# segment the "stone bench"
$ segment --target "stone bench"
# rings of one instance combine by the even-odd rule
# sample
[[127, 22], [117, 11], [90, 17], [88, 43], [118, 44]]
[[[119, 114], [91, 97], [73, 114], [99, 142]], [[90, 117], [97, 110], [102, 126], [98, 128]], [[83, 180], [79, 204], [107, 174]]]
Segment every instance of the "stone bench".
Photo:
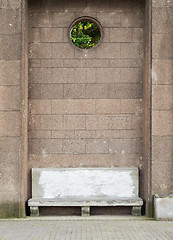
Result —
[[31, 216], [39, 216], [39, 207], [44, 206], [77, 206], [81, 207], [81, 215], [86, 216], [90, 215], [90, 206], [128, 206], [132, 207], [132, 215], [141, 215], [141, 207], [143, 204], [143, 200], [138, 196], [139, 192], [139, 175], [138, 168], [46, 168], [32, 168], [32, 198], [28, 200], [28, 205], [30, 209]]

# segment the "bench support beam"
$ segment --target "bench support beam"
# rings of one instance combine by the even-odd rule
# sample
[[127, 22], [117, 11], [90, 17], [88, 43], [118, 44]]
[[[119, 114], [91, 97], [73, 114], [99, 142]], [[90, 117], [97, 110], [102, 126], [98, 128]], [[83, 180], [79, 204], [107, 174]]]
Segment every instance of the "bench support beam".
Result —
[[84, 206], [86, 207], [81, 207], [81, 216], [83, 217], [90, 216], [90, 207], [88, 206]]
[[39, 207], [37, 206], [35, 207], [30, 207], [30, 214], [32, 217], [36, 217], [39, 216]]
[[132, 208], [132, 215], [135, 216], [141, 216], [141, 207], [139, 206], [135, 206], [133, 207]]

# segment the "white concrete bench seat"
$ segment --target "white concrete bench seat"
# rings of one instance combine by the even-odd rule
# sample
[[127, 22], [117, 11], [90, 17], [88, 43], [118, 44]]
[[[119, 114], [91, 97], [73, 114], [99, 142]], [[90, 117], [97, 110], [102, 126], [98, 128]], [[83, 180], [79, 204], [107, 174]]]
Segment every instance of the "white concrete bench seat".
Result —
[[143, 200], [138, 195], [138, 168], [64, 168], [66, 169], [58, 168], [54, 169], [32, 168], [32, 198], [27, 202], [30, 207], [31, 216], [39, 215], [39, 207], [44, 206], [77, 206], [81, 207], [81, 215], [83, 216], [90, 215], [90, 206], [131, 206], [133, 215], [141, 215], [141, 207], [143, 204]]

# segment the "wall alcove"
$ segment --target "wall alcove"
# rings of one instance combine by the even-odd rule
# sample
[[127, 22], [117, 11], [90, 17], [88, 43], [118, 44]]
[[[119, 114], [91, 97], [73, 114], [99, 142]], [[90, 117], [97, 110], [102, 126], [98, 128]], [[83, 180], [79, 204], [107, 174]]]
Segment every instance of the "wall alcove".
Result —
[[[148, 173], [148, 168], [143, 169], [149, 164], [144, 162], [145, 157], [144, 146], [148, 144], [148, 139], [144, 128], [145, 114], [143, 101], [146, 95], [144, 84], [145, 76], [144, 72], [145, 58], [145, 49], [147, 38], [143, 36], [147, 25], [145, 21], [147, 7], [145, 1], [134, 1], [130, 0], [120, 1], [89, 1], [81, 0], [79, 4], [74, 1], [29, 1], [29, 124], [28, 173], [32, 167], [119, 167], [138, 166], [141, 172], [140, 184], [141, 196], [144, 197], [148, 189], [144, 185], [145, 177]], [[102, 40], [96, 48], [81, 50], [72, 45], [69, 38], [69, 29], [75, 20], [87, 16], [99, 22], [102, 28]], [[123, 209], [109, 211], [114, 213], [123, 213]], [[32, 195], [29, 187], [28, 198]], [[93, 209], [95, 215], [97, 210]]]

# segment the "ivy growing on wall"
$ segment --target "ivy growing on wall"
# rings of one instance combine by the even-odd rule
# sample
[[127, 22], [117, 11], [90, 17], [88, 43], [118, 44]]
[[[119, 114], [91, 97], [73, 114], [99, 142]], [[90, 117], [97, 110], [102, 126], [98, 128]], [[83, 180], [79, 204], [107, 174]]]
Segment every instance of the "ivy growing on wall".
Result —
[[88, 49], [92, 48], [96, 45], [97, 45], [100, 40], [101, 36], [101, 33], [99, 28], [94, 22], [88, 21], [82, 21], [78, 23], [72, 28], [70, 37], [74, 45], [82, 49]]

